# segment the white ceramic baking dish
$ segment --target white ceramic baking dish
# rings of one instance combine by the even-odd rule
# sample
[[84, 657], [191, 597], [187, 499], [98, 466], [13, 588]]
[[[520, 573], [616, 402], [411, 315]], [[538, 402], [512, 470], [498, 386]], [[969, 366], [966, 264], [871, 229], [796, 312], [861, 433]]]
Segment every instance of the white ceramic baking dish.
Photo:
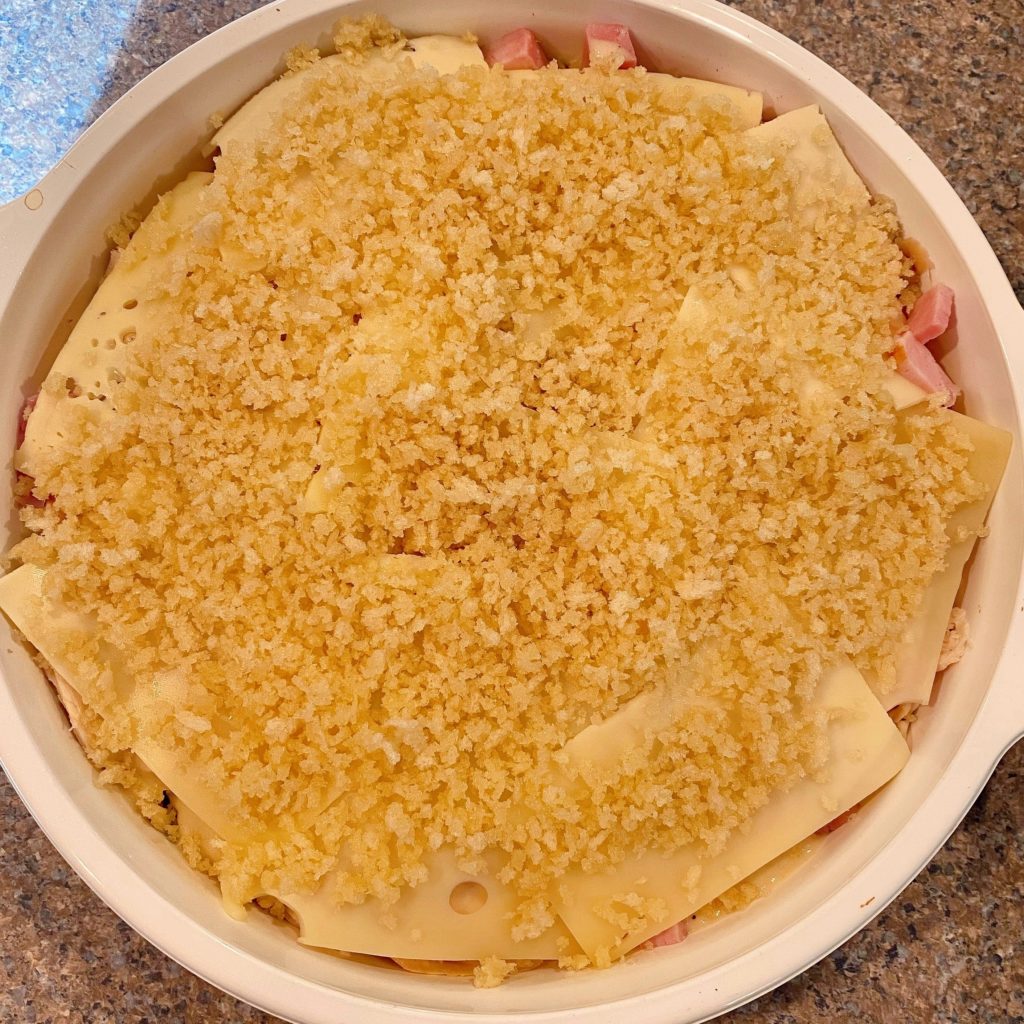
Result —
[[[937, 276], [956, 288], [960, 339], [947, 358], [972, 414], [1012, 431], [1017, 439], [1010, 466], [990, 516], [991, 532], [974, 559], [965, 601], [974, 632], [966, 661], [946, 673], [937, 704], [923, 714], [912, 735], [914, 754], [905, 770], [853, 823], [829, 837], [814, 861], [767, 899], [673, 948], [646, 952], [607, 972], [530, 973], [497, 990], [476, 991], [464, 980], [418, 977], [303, 950], [290, 933], [256, 912], [243, 924], [224, 915], [214, 885], [188, 869], [174, 848], [143, 823], [116, 793], [95, 788], [86, 761], [67, 730], [55, 699], [4, 623], [0, 628], [0, 759], [22, 798], [56, 847], [102, 899], [143, 935], [189, 969], [244, 1000], [303, 1023], [427, 1021], [513, 1021], [528, 1013], [535, 1022], [697, 1022], [739, 1005], [808, 967], [862, 927], [912, 879], [958, 824], [1008, 746], [1024, 733], [1024, 707], [1019, 672], [1024, 659], [1021, 398], [1024, 387], [1024, 314], [981, 231], [936, 167], [892, 120], [839, 74], [779, 34], [711, 0], [550, 0], [542, 6], [523, 0], [456, 0], [439, 6], [415, 0], [288, 0], [270, 5], [191, 47], [138, 85], [97, 121], [37, 189], [0, 210], [0, 452], [11, 453], [19, 403], [37, 382], [99, 278], [106, 259], [105, 230], [127, 210], [143, 206], [200, 161], [210, 113], [231, 111], [282, 69], [281, 54], [299, 42], [326, 41], [337, 17], [380, 10], [410, 33], [475, 31], [486, 39], [523, 24], [534, 26], [556, 54], [571, 56], [589, 19], [628, 22], [649, 67], [738, 84], [763, 91], [776, 111], [819, 102], [852, 160], [874, 190], [894, 197], [908, 232], [924, 243], [937, 264]], [[10, 508], [10, 471], [0, 483], [0, 507]]]

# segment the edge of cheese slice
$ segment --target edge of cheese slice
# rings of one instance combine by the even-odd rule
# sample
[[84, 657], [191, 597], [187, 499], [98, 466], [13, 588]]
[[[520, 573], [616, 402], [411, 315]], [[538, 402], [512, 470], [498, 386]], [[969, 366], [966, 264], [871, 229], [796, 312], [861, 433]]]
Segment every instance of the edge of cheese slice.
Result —
[[928, 393], [895, 371], [890, 371], [883, 383], [883, 388], [889, 395], [897, 412], [907, 409], [919, 404], [928, 398]]
[[[209, 151], [219, 147], [222, 153], [238, 143], [255, 140], [271, 121], [288, 107], [306, 83], [329, 74], [333, 66], [351, 62], [346, 54], [331, 54], [296, 72], [273, 81], [251, 97], [226, 121], [210, 140]], [[402, 59], [410, 59], [416, 67], [432, 66], [440, 74], [451, 74], [466, 66], [486, 66], [481, 49], [475, 44], [452, 36], [430, 35], [409, 40], [406, 49], [392, 51], [380, 50], [368, 55], [364, 63], [352, 66], [368, 76], [389, 74], [401, 67]]]
[[[484, 856], [489, 872], [485, 875], [471, 875], [459, 869], [453, 853], [441, 850], [427, 862], [429, 877], [425, 882], [405, 890], [395, 904], [387, 908], [374, 898], [360, 904], [339, 906], [330, 898], [331, 876], [327, 876], [315, 894], [272, 893], [292, 910], [300, 924], [300, 940], [304, 945], [360, 953], [423, 960], [478, 960], [492, 955], [507, 959], [553, 959], [579, 951], [569, 931], [556, 918], [538, 938], [513, 938], [511, 919], [518, 905], [516, 895], [496, 881], [501, 859], [492, 853]], [[459, 886], [470, 886], [478, 896], [469, 906], [482, 902], [474, 911], [460, 912], [453, 907], [460, 902], [452, 896]]]
[[76, 666], [72, 665], [65, 654], [75, 639], [92, 631], [86, 617], [50, 607], [43, 597], [43, 582], [45, 570], [28, 562], [0, 577], [0, 609], [64, 680], [82, 697], [82, 687]]
[[[197, 220], [201, 195], [214, 176], [209, 172], [193, 172], [159, 199], [160, 219], [147, 216], [87, 306], [49, 370], [26, 428], [25, 439], [19, 453], [20, 469], [33, 477], [35, 460], [44, 451], [58, 447], [75, 432], [68, 419], [84, 406], [98, 422], [108, 421], [117, 413], [117, 382], [127, 359], [126, 347], [161, 331], [163, 300], [152, 295], [151, 282], [167, 280], [166, 265], [185, 246], [190, 228]], [[62, 386], [64, 378], [73, 379], [79, 387], [74, 395]], [[156, 244], [161, 233], [169, 239], [162, 248]]]
[[749, 129], [746, 134], [752, 139], [772, 144], [781, 139], [789, 145], [784, 160], [799, 172], [799, 181], [793, 200], [804, 223], [812, 222], [822, 204], [830, 196], [849, 196], [856, 204], [867, 205], [870, 201], [870, 193], [838, 143], [827, 120], [815, 104], [780, 115], [773, 120]]
[[[720, 854], [709, 858], [699, 842], [669, 854], [648, 851], [607, 874], [574, 873], [566, 877], [564, 891], [570, 893], [556, 909], [587, 955], [600, 960], [620, 957], [668, 926], [683, 919], [880, 788], [901, 770], [909, 756], [909, 748], [857, 670], [848, 665], [828, 671], [819, 685], [813, 706], [829, 715], [830, 752], [824, 779], [802, 779], [787, 791], [775, 794], [728, 842]], [[616, 907], [626, 908], [640, 901], [660, 902], [666, 912], [656, 920], [644, 920], [631, 931], [612, 920]]]
[[978, 501], [962, 506], [953, 513], [948, 526], [951, 543], [944, 568], [929, 583], [917, 612], [908, 624], [904, 639], [897, 652], [897, 680], [889, 692], [881, 692], [869, 673], [868, 678], [884, 706], [890, 709], [904, 703], [928, 704], [931, 700], [941, 648], [967, 562], [975, 546], [1009, 459], [1012, 443], [1012, 434], [951, 410], [942, 410], [941, 415], [950, 418], [969, 436], [974, 448], [968, 459], [968, 473], [985, 487], [985, 495]]
[[706, 80], [684, 77], [658, 72], [646, 72], [643, 77], [658, 89], [664, 91], [681, 91], [686, 92], [700, 99], [709, 98], [724, 98], [740, 111], [742, 129], [749, 129], [760, 125], [763, 114], [763, 94], [751, 90]]

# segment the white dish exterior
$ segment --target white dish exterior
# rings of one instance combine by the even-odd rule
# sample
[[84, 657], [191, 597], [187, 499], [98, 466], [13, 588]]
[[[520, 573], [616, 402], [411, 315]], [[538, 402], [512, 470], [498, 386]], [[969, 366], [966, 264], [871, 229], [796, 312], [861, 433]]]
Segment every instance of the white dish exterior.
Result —
[[[556, 0], [541, 12], [522, 0], [497, 5], [461, 0], [438, 6], [403, 0], [325, 3], [321, 0], [288, 0], [262, 9], [193, 46], [143, 81], [96, 122], [36, 191], [0, 209], [0, 336], [4, 339], [0, 418], [0, 450], [11, 453], [19, 404], [50, 361], [98, 281], [106, 259], [105, 230], [127, 210], [155, 196], [201, 162], [212, 112], [228, 113], [282, 69], [282, 54], [297, 43], [328, 42], [331, 25], [340, 17], [382, 12], [410, 34], [476, 32], [486, 39], [526, 24], [560, 57], [576, 53], [585, 22], [620, 20], [633, 28], [642, 64], [758, 89], [778, 112], [817, 101], [857, 169], [874, 191], [894, 198], [907, 232], [923, 242], [937, 265], [936, 276], [956, 289], [961, 339], [944, 361], [966, 392], [969, 413], [1014, 433], [1016, 448], [989, 519], [992, 535], [978, 547], [964, 601], [973, 639], [966, 661], [945, 673], [937, 706], [924, 712], [913, 734], [914, 755], [902, 773], [855, 821], [829, 838], [816, 858], [767, 899], [679, 946], [640, 954], [610, 971], [573, 974], [536, 971], [496, 990], [477, 991], [462, 979], [425, 978], [325, 956], [299, 947], [293, 935], [256, 912], [243, 924], [224, 915], [215, 885], [191, 870], [173, 847], [140, 819], [117, 793], [98, 789], [50, 691], [4, 622], [0, 629], [0, 759], [16, 788], [54, 845], [101, 898], [143, 935], [186, 967], [242, 999], [302, 1024], [355, 1020], [368, 1024], [415, 1020], [512, 1022], [528, 1012], [537, 1023], [619, 1021], [630, 1015], [651, 1024], [703, 1021], [766, 991], [820, 959], [870, 920], [911, 880], [958, 824], [1007, 747], [1024, 734], [1024, 703], [1015, 669], [1024, 657], [1021, 509], [1024, 505], [1024, 437], [1019, 406], [1024, 390], [1024, 315], [985, 237], [946, 181], [910, 138], [854, 86], [793, 42], [713, 0], [626, 0], [604, 3]], [[0, 504], [11, 508], [9, 472], [0, 488]]]

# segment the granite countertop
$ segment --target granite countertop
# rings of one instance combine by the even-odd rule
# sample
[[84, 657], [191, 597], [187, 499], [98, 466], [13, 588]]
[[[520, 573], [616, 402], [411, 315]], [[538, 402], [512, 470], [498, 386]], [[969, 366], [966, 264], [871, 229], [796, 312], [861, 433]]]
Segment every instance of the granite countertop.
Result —
[[[907, 890], [869, 926], [815, 968], [729, 1017], [729, 1021], [774, 1024], [828, 1020], [839, 1022], [1024, 1022], [1024, 750], [1024, 743], [1009, 751], [961, 828]], [[911, 133], [953, 183], [991, 241], [1021, 299], [1024, 295], [1024, 0], [816, 0], [740, 0], [734, 5], [796, 39], [859, 84]], [[100, 903], [50, 846], [0, 774], [0, 1022], [204, 1022], [269, 1022], [275, 1019], [233, 1000], [165, 958]], [[202, 35], [259, 5], [251, 0], [3, 0], [0, 10], [0, 202], [27, 190], [91, 120], [144, 74]]]

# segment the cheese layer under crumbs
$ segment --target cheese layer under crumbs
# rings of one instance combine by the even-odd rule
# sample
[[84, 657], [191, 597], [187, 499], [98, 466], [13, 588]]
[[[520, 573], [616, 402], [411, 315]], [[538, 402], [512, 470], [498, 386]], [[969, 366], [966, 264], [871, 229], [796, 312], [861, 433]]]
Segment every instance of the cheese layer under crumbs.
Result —
[[[705, 841], [713, 851], [777, 789], [823, 769], [827, 723], [803, 710], [824, 666], [843, 658], [891, 678], [896, 640], [947, 549], [944, 526], [954, 506], [976, 495], [964, 468], [970, 444], [926, 404], [897, 416], [883, 387], [893, 319], [910, 276], [890, 202], [857, 209], [830, 198], [810, 229], [791, 213], [797, 183], [781, 149], [745, 136], [728, 102], [653, 94], [639, 70], [511, 74], [475, 67], [445, 78], [425, 68], [367, 83], [353, 72], [374, 31], [345, 29], [353, 60], [308, 85], [258, 147], [238, 145], [219, 158], [188, 246], [156, 288], [169, 308], [161, 337], [131, 347], [115, 420], [100, 428], [83, 413], [79, 433], [36, 465], [36, 491], [55, 500], [23, 514], [31, 533], [14, 555], [47, 567], [52, 595], [96, 618], [101, 641], [79, 653], [96, 764], [114, 782], [141, 787], [126, 751], [135, 727], [154, 731], [258, 833], [252, 843], [216, 843], [212, 862], [191, 842], [184, 850], [242, 902], [267, 891], [311, 890], [343, 850], [336, 897], [391, 899], [424, 876], [424, 856], [447, 846], [470, 868], [493, 849], [507, 854], [502, 878], [522, 895], [518, 935], [535, 934], [551, 919], [546, 899], [570, 864], [596, 869], [638, 850]], [[599, 768], [575, 769], [559, 751], [570, 738], [647, 690], [667, 687], [681, 699], [629, 756]], [[134, 722], [104, 667], [114, 661], [158, 698]], [[676, 322], [685, 293], [696, 284], [712, 317], [697, 335]], [[167, 208], [157, 205], [145, 239], [122, 258], [139, 261], [168, 241]], [[319, 439], [322, 420], [356, 436], [356, 468]], [[304, 493], [317, 470], [332, 496], [328, 512], [310, 513]], [[736, 263], [752, 269], [757, 287], [739, 292], [726, 271]], [[655, 368], [669, 346], [683, 356]]]

